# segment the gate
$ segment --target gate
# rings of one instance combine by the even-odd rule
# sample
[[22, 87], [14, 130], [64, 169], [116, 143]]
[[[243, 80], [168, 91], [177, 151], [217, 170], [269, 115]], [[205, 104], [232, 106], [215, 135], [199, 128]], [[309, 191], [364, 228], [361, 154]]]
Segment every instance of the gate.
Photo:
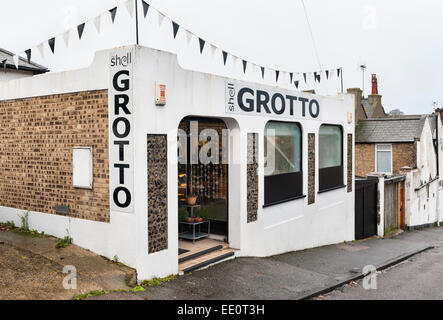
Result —
[[377, 234], [377, 192], [378, 178], [374, 177], [364, 178], [356, 177], [355, 184], [355, 239], [357, 240], [367, 238]]
[[395, 176], [385, 179], [384, 194], [384, 225], [385, 233], [404, 227], [404, 186], [405, 176]]

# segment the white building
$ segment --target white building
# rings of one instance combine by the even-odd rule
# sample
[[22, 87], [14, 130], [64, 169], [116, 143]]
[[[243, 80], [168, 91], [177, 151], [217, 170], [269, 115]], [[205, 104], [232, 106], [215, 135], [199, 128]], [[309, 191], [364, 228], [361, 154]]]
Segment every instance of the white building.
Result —
[[[30, 228], [63, 238], [68, 231], [75, 244], [112, 259], [116, 254], [121, 262], [137, 269], [139, 280], [179, 273], [179, 270], [179, 229], [193, 227], [179, 221], [179, 211], [183, 213], [184, 200], [191, 191], [197, 195], [197, 215], [209, 212], [211, 225], [210, 237], [223, 242], [238, 256], [266, 256], [346, 241], [354, 240], [354, 177], [353, 124], [354, 100], [353, 95], [323, 96], [245, 82], [182, 69], [173, 54], [137, 46], [128, 46], [98, 53], [90, 68], [0, 83], [1, 158], [0, 187], [3, 196], [0, 200], [0, 222], [13, 220], [19, 225], [19, 216], [26, 210], [30, 211]], [[179, 163], [179, 158], [191, 160], [195, 150], [200, 154], [194, 165]], [[192, 133], [178, 141], [177, 137], [187, 130]], [[184, 141], [189, 147], [189, 153], [183, 157]], [[203, 162], [205, 155], [213, 161], [208, 164]], [[216, 154], [216, 149], [224, 149], [220, 156]]]

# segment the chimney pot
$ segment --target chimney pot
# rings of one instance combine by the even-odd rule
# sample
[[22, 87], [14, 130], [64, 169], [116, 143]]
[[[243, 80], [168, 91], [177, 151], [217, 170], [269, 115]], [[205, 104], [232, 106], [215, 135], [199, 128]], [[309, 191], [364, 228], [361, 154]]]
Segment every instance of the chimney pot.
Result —
[[372, 92], [373, 96], [374, 94], [378, 94], [378, 86], [376, 74], [372, 74]]

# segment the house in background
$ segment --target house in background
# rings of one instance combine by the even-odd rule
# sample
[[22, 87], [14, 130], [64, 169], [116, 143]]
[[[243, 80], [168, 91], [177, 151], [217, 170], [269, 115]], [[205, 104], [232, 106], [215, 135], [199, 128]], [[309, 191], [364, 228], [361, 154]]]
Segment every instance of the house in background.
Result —
[[49, 72], [47, 68], [31, 61], [29, 63], [27, 60], [20, 57], [18, 61], [18, 69], [16, 66], [13, 58], [14, 54], [4, 49], [0, 48], [0, 81], [4, 81], [28, 77]]
[[393, 229], [402, 228], [412, 229], [417, 227], [430, 226], [441, 221], [443, 206], [439, 204], [443, 199], [439, 170], [441, 163], [443, 142], [440, 138], [442, 129], [441, 112], [437, 109], [433, 114], [413, 115], [387, 115], [381, 103], [381, 97], [378, 93], [377, 80], [373, 74], [372, 94], [366, 99], [361, 99], [361, 89], [348, 89], [348, 93], [354, 93], [356, 102], [355, 111], [356, 118], [355, 137], [355, 174], [359, 177], [375, 176], [379, 178], [378, 195], [378, 234], [383, 235]]

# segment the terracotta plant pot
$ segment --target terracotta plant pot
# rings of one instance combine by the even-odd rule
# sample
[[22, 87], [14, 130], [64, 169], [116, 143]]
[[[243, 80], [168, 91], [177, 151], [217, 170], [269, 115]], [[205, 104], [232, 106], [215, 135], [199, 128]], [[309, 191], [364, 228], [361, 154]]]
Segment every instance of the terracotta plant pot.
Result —
[[194, 206], [195, 205], [197, 200], [197, 196], [188, 196], [187, 199], [187, 204], [191, 206]]
[[194, 218], [190, 217], [189, 217], [185, 220], [189, 223], [190, 223], [194, 222]]
[[195, 222], [202, 222], [203, 220], [204, 219], [200, 217], [196, 217], [198, 218], [195, 218]]

